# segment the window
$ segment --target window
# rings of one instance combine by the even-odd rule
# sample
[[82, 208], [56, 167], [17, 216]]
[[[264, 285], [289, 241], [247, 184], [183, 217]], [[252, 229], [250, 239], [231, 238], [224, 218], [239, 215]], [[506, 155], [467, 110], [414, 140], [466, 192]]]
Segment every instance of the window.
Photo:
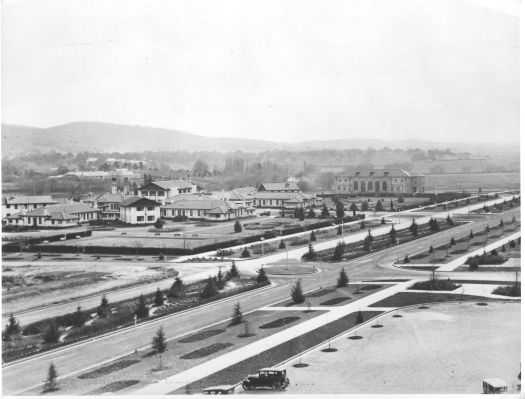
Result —
[[382, 184], [382, 190], [383, 192], [387, 192], [388, 191], [387, 182], [388, 181], [383, 181]]
[[154, 216], [148, 216], [147, 219], [149, 221], [154, 221]]
[[159, 191], [158, 194], [158, 196], [164, 196], [165, 194], [165, 192], [163, 191]]
[[18, 209], [18, 205], [14, 205], [14, 208], [15, 210]]
[[144, 220], [144, 216], [137, 216], [137, 222], [143, 222]]
[[8, 203], [6, 206], [7, 209], [10, 209], [10, 205]]
[[368, 185], [367, 187], [368, 191], [373, 191], [373, 185], [372, 181], [368, 181]]
[[148, 191], [142, 191], [141, 193], [143, 194], [141, 195], [145, 197], [148, 196]]
[[154, 207], [152, 206], [148, 206], [147, 209], [149, 211], [153, 211], [154, 209]]
[[193, 216], [193, 210], [190, 210], [190, 216]]
[[142, 207], [137, 207], [137, 211], [139, 212], [144, 210], [144, 208]]
[[358, 181], [354, 181], [354, 191], [358, 191]]

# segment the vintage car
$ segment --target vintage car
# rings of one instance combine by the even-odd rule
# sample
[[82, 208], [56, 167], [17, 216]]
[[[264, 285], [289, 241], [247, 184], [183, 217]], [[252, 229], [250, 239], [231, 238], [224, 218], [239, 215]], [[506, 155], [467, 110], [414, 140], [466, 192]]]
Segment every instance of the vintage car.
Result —
[[203, 394], [207, 395], [222, 394], [233, 394], [235, 389], [235, 386], [231, 385], [219, 385], [221, 386], [216, 386], [210, 387], [203, 389]]
[[275, 390], [284, 390], [289, 384], [289, 380], [286, 376], [286, 369], [282, 367], [276, 367], [272, 368], [264, 368], [259, 370], [258, 374], [250, 375], [243, 381], [242, 386], [244, 390], [250, 390], [260, 388], [267, 388]]
[[502, 393], [507, 392], [507, 383], [503, 380], [499, 378], [490, 378], [483, 380], [483, 393], [486, 394], [498, 394]]

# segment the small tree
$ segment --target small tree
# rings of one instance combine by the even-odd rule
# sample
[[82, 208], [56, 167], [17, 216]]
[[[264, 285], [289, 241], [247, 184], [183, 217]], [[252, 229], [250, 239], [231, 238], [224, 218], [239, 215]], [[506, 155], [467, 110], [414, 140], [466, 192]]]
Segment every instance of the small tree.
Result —
[[408, 255], [409, 254], [406, 254], [403, 262], [404, 263], [406, 264], [410, 262]]
[[9, 340], [14, 337], [21, 333], [21, 329], [19, 323], [13, 314], [12, 312], [9, 317], [8, 322], [5, 329], [4, 335], [4, 339]]
[[409, 228], [410, 232], [412, 233], [413, 237], [416, 237], [418, 234], [418, 226], [414, 219], [413, 218], [412, 223]]
[[336, 205], [336, 217], [339, 219], [343, 219], [345, 215], [345, 211], [344, 206], [342, 202], [337, 202]]
[[310, 236], [310, 240], [311, 242], [316, 241], [316, 236], [314, 230], [312, 230]]
[[138, 319], [139, 318], [145, 318], [149, 316], [149, 311], [148, 307], [146, 303], [146, 299], [142, 293], [139, 298], [139, 300], [135, 313]]
[[316, 259], [317, 255], [315, 251], [311, 242], [310, 241], [308, 248], [308, 252], [302, 255], [302, 259], [311, 260], [312, 260]]
[[283, 239], [282, 238], [279, 245], [279, 249], [285, 249], [286, 247], [286, 245]]
[[293, 286], [291, 292], [291, 297], [294, 303], [298, 304], [299, 303], [303, 303], [305, 300], [305, 295], [303, 294], [302, 287], [300, 280], [298, 280]]
[[337, 235], [342, 235], [342, 225], [338, 225], [337, 230]]
[[375, 209], [376, 212], [380, 212], [384, 210], [383, 207], [383, 206], [380, 200], [378, 200], [376, 204]]
[[471, 228], [469, 235], [469, 239], [473, 239], [474, 238], [474, 234], [472, 229]]
[[155, 294], [154, 301], [155, 306], [157, 306], [158, 307], [163, 305], [164, 303], [164, 298], [162, 293], [159, 287], [158, 287]]
[[249, 249], [246, 247], [245, 246], [241, 254], [242, 259], [243, 258], [246, 258], [251, 256]]
[[450, 244], [451, 247], [456, 245], [456, 241], [455, 241], [454, 237], [451, 237]]
[[221, 268], [219, 268], [219, 270], [217, 274], [216, 279], [217, 288], [219, 289], [223, 289], [225, 285], [226, 281], [221, 270]]
[[332, 261], [341, 261], [344, 254], [345, 245], [344, 242], [338, 242], [336, 246], [332, 255]]
[[107, 295], [103, 295], [101, 299], [100, 305], [97, 308], [97, 313], [98, 317], [102, 318], [106, 318], [108, 315], [110, 310], [109, 307], [109, 302], [106, 296]]
[[184, 290], [185, 292], [184, 285], [182, 279], [178, 276], [177, 276], [174, 281], [168, 292], [168, 295], [175, 298], [184, 296]]
[[314, 207], [310, 207], [308, 214], [308, 218], [315, 218], [315, 212], [313, 208]]
[[328, 209], [326, 205], [327, 204], [323, 204], [322, 210], [321, 211], [320, 218], [325, 219], [329, 218], [330, 216], [329, 210]]
[[429, 254], [432, 254], [434, 251], [434, 249], [432, 245], [430, 245], [429, 250]]
[[158, 217], [154, 224], [154, 227], [159, 230], [163, 228], [164, 222], [164, 221], [159, 218]]
[[44, 393], [57, 391], [58, 389], [57, 382], [58, 374], [56, 369], [53, 363], [52, 362], [49, 366], [47, 375], [46, 379], [44, 383], [43, 391]]
[[361, 205], [361, 211], [367, 211], [369, 210], [369, 206], [367, 201], [363, 201]]
[[258, 275], [256, 281], [258, 283], [264, 283], [269, 281], [269, 280], [265, 271], [264, 267], [261, 267], [258, 272]]
[[232, 317], [230, 324], [231, 325], [237, 325], [242, 323], [243, 321], [243, 315], [240, 307], [240, 303], [238, 301], [234, 307]]
[[46, 330], [44, 336], [44, 341], [47, 343], [56, 343], [59, 341], [60, 335], [59, 328], [57, 324], [52, 319]]
[[511, 240], [509, 244], [510, 249], [511, 248], [515, 248], [516, 246], [516, 244], [514, 240]]
[[366, 225], [365, 221], [363, 219], [360, 224], [360, 229], [365, 229]]
[[399, 196], [397, 200], [398, 203], [404, 203], [404, 198], [403, 196]]
[[162, 325], [160, 326], [153, 338], [152, 341], [152, 347], [155, 351], [158, 359], [158, 361], [159, 367], [158, 365], [159, 371], [162, 367], [162, 354], [166, 351], [167, 347], [167, 345], [165, 336]]
[[504, 223], [502, 218], [501, 218], [499, 223], [499, 227], [502, 228], [504, 227]]
[[217, 295], [219, 293], [218, 292], [215, 281], [213, 278], [209, 277], [206, 284], [204, 288], [200, 293], [200, 297], [204, 299], [205, 298], [209, 298]]
[[242, 232], [242, 226], [240, 222], [238, 221], [240, 220], [236, 220], [235, 224], [234, 225], [234, 231], [235, 233], [239, 233]]
[[229, 278], [239, 278], [240, 276], [239, 272], [236, 266], [235, 261], [232, 261], [232, 264], [229, 273]]
[[73, 326], [79, 328], [77, 327], [82, 327], [84, 324], [86, 316], [82, 310], [81, 311], [81, 306], [78, 306], [76, 312], [73, 314], [72, 323]]
[[384, 217], [382, 217], [381, 222], [382, 225], [386, 224], [386, 221]]
[[453, 220], [450, 216], [450, 214], [448, 214], [446, 220], [446, 221], [449, 226], [453, 226], [454, 225], [454, 221]]
[[300, 208], [297, 208], [297, 217], [299, 220], [300, 221], [304, 221], [305, 217], [304, 209], [302, 207], [298, 207]]
[[356, 324], [362, 324], [364, 322], [364, 318], [362, 313], [361, 310], [359, 310], [356, 318]]
[[350, 210], [352, 211], [353, 215], [354, 218], [356, 216], [357, 206], [353, 201], [350, 206]]
[[393, 225], [392, 224], [391, 230], [389, 232], [390, 239], [392, 244], [395, 244], [397, 239], [397, 231]]
[[340, 274], [338, 279], [337, 280], [337, 288], [340, 288], [345, 287], [348, 285], [349, 281], [349, 279], [344, 269], [345, 268], [341, 268]]

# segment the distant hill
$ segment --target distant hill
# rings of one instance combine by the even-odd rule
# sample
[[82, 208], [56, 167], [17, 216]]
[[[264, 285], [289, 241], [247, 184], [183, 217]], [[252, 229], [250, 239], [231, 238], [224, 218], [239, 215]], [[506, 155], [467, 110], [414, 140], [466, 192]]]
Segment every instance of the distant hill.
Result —
[[76, 122], [47, 128], [41, 128], [2, 124], [2, 156], [11, 156], [27, 153], [55, 151], [76, 153], [85, 151], [96, 152], [127, 152], [187, 150], [192, 151], [211, 151], [215, 150], [223, 152], [239, 150], [247, 152], [259, 152], [277, 149], [286, 150], [307, 150], [361, 148], [380, 148], [385, 147], [405, 149], [410, 148], [428, 149], [433, 148], [450, 148], [454, 151], [490, 151], [497, 147], [515, 149], [520, 147], [515, 144], [503, 145], [464, 143], [440, 143], [417, 140], [405, 140], [391, 141], [372, 139], [349, 139], [305, 141], [296, 143], [273, 142], [262, 140], [224, 137], [214, 138], [169, 129], [94, 122]]

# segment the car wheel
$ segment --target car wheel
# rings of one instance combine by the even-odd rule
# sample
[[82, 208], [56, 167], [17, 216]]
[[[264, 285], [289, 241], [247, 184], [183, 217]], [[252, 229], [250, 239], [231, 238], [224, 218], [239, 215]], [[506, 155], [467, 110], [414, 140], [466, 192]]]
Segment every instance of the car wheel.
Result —
[[250, 384], [245, 382], [242, 385], [243, 389], [246, 390], [251, 390], [252, 388]]
[[272, 387], [273, 390], [279, 390], [280, 388], [280, 384], [276, 383], [274, 383]]

